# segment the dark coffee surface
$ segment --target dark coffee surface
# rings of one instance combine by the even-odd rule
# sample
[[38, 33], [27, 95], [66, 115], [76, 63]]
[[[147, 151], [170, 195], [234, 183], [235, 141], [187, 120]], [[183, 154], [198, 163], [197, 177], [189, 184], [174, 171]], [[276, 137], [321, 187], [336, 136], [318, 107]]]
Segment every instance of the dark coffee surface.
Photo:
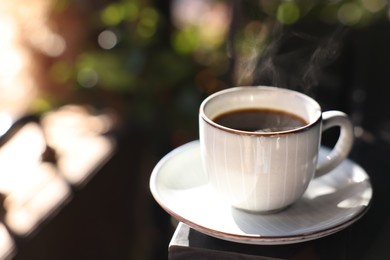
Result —
[[230, 128], [243, 131], [256, 132], [275, 132], [286, 131], [297, 128], [301, 127], [307, 124], [305, 120], [296, 115], [287, 112], [269, 109], [244, 109], [238, 110], [230, 111], [226, 113], [219, 115], [212, 120], [220, 125]]

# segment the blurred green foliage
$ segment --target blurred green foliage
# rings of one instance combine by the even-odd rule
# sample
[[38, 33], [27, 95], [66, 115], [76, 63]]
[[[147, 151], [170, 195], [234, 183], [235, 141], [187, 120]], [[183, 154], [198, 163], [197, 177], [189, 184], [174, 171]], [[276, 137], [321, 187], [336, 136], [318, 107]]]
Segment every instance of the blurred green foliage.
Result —
[[[214, 28], [212, 22], [199, 25], [187, 24], [181, 26], [175, 25], [171, 5], [177, 1], [166, 2], [146, 0], [87, 1], [57, 0], [53, 10], [54, 14], [72, 8], [80, 11], [83, 17], [81, 26], [85, 26], [81, 50], [71, 62], [58, 59], [48, 71], [50, 76], [57, 83], [71, 86], [73, 92], [97, 106], [118, 106], [128, 121], [139, 128], [171, 135], [172, 143], [177, 144], [197, 136], [197, 113], [200, 102], [206, 95], [229, 86], [240, 77], [234, 73], [251, 74], [250, 70], [243, 69], [239, 71], [232, 63], [236, 57], [251, 57], [253, 49], [264, 50], [271, 39], [272, 31], [266, 30], [267, 20], [287, 26], [316, 19], [328, 24], [341, 23], [347, 26], [362, 26], [379, 17], [387, 17], [387, 2], [383, 0], [364, 0], [348, 1], [344, 0], [320, 1], [297, 0], [285, 1], [199, 1], [212, 4], [217, 11], [224, 7], [227, 14], [231, 15], [231, 6], [239, 7], [241, 18], [235, 25], [235, 36], [231, 36], [229, 21]], [[41, 101], [36, 103], [45, 108], [50, 107], [50, 101]], [[55, 100], [61, 100], [61, 96]]]

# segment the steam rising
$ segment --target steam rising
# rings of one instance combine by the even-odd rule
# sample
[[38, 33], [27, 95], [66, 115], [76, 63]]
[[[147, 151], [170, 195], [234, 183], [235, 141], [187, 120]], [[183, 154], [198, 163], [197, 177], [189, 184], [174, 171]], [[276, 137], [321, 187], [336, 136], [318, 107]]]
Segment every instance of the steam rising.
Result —
[[[250, 43], [248, 54], [238, 57], [236, 72], [236, 77], [237, 85], [269, 85], [299, 90], [305, 93], [310, 93], [313, 87], [318, 85], [325, 68], [336, 60], [341, 52], [342, 44], [342, 39], [345, 34], [344, 27], [331, 28], [326, 30], [315, 26], [308, 28], [303, 28], [285, 27], [278, 24], [273, 26], [269, 31], [273, 33], [269, 37], [268, 44], [260, 38], [265, 37], [260, 35], [258, 42]], [[248, 77], [249, 73], [253, 76]]]

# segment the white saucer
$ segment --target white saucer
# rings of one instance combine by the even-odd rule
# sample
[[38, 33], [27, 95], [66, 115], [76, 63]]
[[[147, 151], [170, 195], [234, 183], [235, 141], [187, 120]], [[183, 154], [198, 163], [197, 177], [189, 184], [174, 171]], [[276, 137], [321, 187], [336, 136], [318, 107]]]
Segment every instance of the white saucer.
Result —
[[[168, 154], [155, 166], [150, 179], [150, 189], [155, 199], [161, 207], [178, 220], [184, 222], [194, 229], [214, 237], [235, 242], [251, 244], [287, 244], [301, 242], [319, 238], [332, 234], [345, 228], [361, 218], [367, 210], [372, 197], [372, 190], [369, 178], [365, 171], [359, 166], [350, 160], [346, 160], [336, 169], [324, 176], [313, 180], [303, 197], [294, 204], [285, 210], [274, 214], [264, 215], [246, 212], [232, 208], [217, 197], [209, 187], [207, 183], [207, 177], [203, 170], [200, 155], [199, 141], [194, 141], [177, 148]], [[320, 160], [328, 150], [321, 147]]]

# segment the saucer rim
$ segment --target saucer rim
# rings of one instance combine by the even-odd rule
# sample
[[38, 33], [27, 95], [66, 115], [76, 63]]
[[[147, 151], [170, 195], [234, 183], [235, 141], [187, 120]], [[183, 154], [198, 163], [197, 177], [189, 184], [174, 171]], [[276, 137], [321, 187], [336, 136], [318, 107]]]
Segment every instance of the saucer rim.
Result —
[[371, 191], [371, 196], [369, 197], [367, 205], [362, 205], [355, 215], [351, 217], [351, 218], [326, 228], [321, 229], [316, 231], [284, 236], [265, 236], [253, 234], [235, 234], [218, 230], [212, 229], [196, 223], [182, 216], [167, 206], [163, 199], [160, 198], [157, 189], [157, 176], [162, 166], [171, 158], [193, 147], [199, 145], [199, 140], [194, 140], [177, 147], [161, 158], [155, 166], [151, 174], [149, 185], [152, 195], [158, 204], [170, 215], [179, 221], [184, 223], [196, 230], [210, 236], [232, 242], [236, 242], [245, 244], [264, 245], [275, 245], [292, 244], [304, 242], [324, 237], [338, 232], [348, 227], [363, 217], [369, 209], [372, 203], [373, 195], [371, 180], [369, 176], [361, 166], [349, 159], [345, 159], [355, 165], [361, 168], [361, 169], [367, 177], [366, 183], [367, 182]]

